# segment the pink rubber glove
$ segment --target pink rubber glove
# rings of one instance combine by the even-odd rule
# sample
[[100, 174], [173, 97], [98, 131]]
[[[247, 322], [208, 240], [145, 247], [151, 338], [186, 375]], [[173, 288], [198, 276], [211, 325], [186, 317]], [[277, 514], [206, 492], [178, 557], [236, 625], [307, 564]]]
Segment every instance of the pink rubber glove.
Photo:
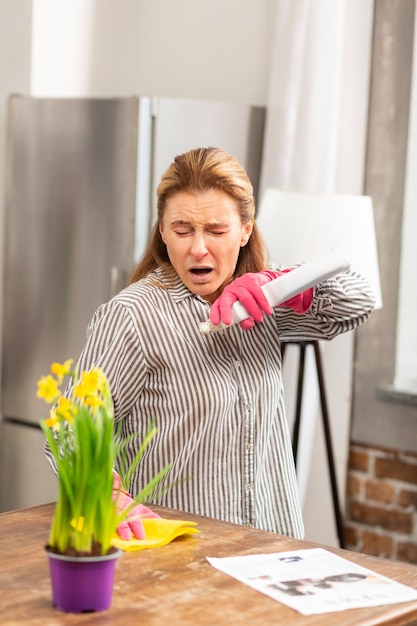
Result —
[[[120, 538], [128, 541], [132, 539], [132, 535], [138, 539], [145, 539], [145, 534], [141, 518], [159, 518], [160, 516], [153, 512], [147, 507], [141, 504], [139, 504], [132, 508], [127, 517], [118, 526], [117, 531]], [[114, 472], [113, 499], [115, 500], [117, 509], [120, 513], [132, 504], [133, 500], [129, 493], [122, 488], [120, 477]]]
[[[248, 330], [252, 328], [255, 322], [261, 322], [263, 318], [263, 313], [268, 315], [272, 314], [272, 309], [267, 300], [261, 288], [265, 284], [291, 270], [291, 269], [280, 271], [266, 270], [256, 273], [248, 273], [237, 279], [225, 287], [222, 294], [213, 304], [210, 310], [210, 320], [215, 326], [221, 322], [227, 325], [231, 324], [232, 320], [232, 306], [238, 300], [246, 309], [250, 316], [239, 324], [243, 330]], [[306, 312], [311, 305], [313, 297], [314, 289], [312, 288], [279, 305], [292, 308], [295, 312], [300, 314]]]
[[232, 320], [232, 306], [237, 300], [245, 307], [250, 316], [239, 324], [242, 329], [247, 330], [253, 327], [255, 321], [260, 323], [263, 318], [263, 313], [270, 315], [273, 311], [260, 287], [280, 275], [276, 272], [267, 270], [262, 272], [244, 274], [225, 287], [221, 295], [216, 300], [211, 307], [210, 312], [210, 320], [215, 326], [221, 322], [227, 325], [231, 324]]
[[[314, 292], [314, 288], [312, 287], [298, 294], [278, 306], [285, 307], [293, 309], [295, 313], [299, 314], [303, 314], [308, 311], [311, 306], [313, 300]], [[276, 273], [278, 276], [291, 271], [295, 268], [289, 268]]]

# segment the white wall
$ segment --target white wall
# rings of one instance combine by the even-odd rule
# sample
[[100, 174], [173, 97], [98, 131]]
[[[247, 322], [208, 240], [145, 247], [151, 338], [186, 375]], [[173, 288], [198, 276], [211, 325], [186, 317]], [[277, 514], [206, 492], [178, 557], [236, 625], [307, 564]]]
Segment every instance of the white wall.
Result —
[[207, 2], [187, 0], [72, 0], [33, 0], [34, 14], [34, 37], [32, 91], [34, 95], [152, 95], [214, 99], [262, 105], [266, 102], [272, 29], [275, 0], [211, 0]]

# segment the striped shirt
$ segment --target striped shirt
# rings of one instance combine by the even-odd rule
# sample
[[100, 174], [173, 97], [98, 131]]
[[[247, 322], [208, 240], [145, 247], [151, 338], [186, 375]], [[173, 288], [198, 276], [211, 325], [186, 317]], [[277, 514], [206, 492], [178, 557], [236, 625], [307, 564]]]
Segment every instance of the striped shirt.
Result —
[[374, 306], [374, 299], [366, 282], [351, 271], [316, 286], [312, 307], [305, 315], [297, 315], [291, 309], [280, 307], [249, 331], [243, 331], [237, 324], [215, 333], [201, 334], [199, 324], [209, 318], [210, 303], [189, 291], [179, 278], [174, 284], [160, 268], [144, 279], [129, 286], [107, 303], [99, 307], [88, 327], [86, 343], [79, 361], [80, 371], [100, 366], [108, 377], [112, 391], [116, 420], [122, 422], [122, 435], [128, 437], [137, 432], [139, 438], [131, 443], [129, 458], [133, 457], [151, 422], [155, 421], [157, 434], [148, 447], [130, 486], [132, 494], [137, 494], [146, 483], [169, 462], [173, 465], [165, 480], [175, 485], [153, 502], [176, 509], [301, 538], [304, 532], [291, 444], [285, 413], [280, 342], [284, 340], [331, 339], [341, 333], [356, 328], [368, 318]]

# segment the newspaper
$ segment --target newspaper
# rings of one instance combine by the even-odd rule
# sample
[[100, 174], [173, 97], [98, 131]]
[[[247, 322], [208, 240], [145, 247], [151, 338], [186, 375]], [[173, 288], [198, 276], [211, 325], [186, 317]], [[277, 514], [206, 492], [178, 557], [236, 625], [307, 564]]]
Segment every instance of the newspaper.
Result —
[[318, 614], [355, 608], [368, 607], [417, 600], [417, 590], [374, 572], [321, 548], [314, 548], [301, 550], [264, 554], [220, 558], [206, 557], [210, 564], [217, 569], [304, 615]]

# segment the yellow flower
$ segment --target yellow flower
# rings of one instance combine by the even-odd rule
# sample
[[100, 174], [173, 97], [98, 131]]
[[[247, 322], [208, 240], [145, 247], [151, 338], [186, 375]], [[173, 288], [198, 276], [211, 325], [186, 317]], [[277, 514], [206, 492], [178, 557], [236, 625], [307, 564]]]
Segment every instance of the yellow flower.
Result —
[[92, 395], [86, 397], [84, 400], [85, 405], [94, 410], [93, 411], [93, 412], [98, 408], [102, 406], [103, 406], [103, 400], [100, 395], [96, 394]]
[[74, 415], [78, 412], [78, 408], [68, 400], [65, 396], [61, 396], [58, 401], [56, 408], [56, 412], [61, 420], [64, 420], [70, 423], [72, 422]]
[[38, 386], [37, 397], [43, 399], [46, 403], [50, 404], [56, 401], [59, 397], [61, 393], [58, 386], [58, 382], [50, 375], [48, 375], [41, 378], [38, 382]]
[[53, 409], [51, 409], [50, 412], [50, 417], [47, 419], [45, 419], [45, 423], [47, 427], [52, 428], [57, 432], [59, 432], [60, 426], [60, 421], [58, 417]]
[[64, 376], [71, 374], [71, 367], [73, 363], [73, 359], [68, 359], [62, 364], [56, 362], [52, 363], [50, 368], [51, 374], [54, 374], [57, 378], [61, 385]]
[[88, 372], [83, 372], [80, 380], [74, 389], [74, 396], [78, 398], [88, 406], [93, 408], [102, 406], [103, 402], [100, 394], [104, 392], [106, 387], [106, 380], [100, 369], [96, 368]]

